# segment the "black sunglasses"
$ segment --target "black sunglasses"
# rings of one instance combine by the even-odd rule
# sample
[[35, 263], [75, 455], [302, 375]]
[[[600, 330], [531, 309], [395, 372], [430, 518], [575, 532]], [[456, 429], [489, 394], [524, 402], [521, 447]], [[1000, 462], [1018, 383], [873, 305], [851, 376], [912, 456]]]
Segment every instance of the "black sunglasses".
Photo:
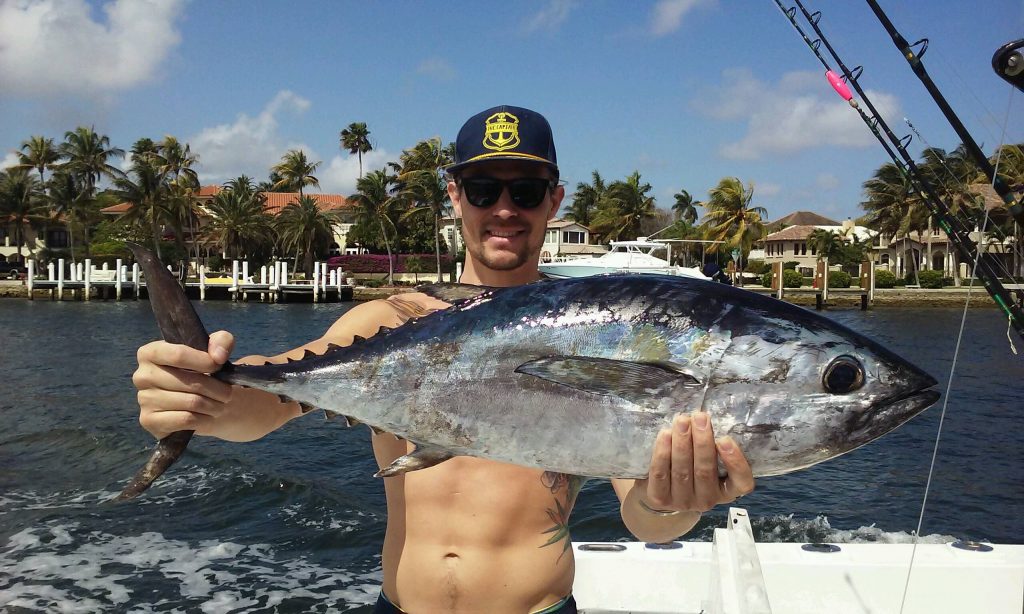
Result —
[[555, 187], [556, 183], [546, 178], [521, 178], [506, 180], [489, 177], [468, 177], [461, 179], [460, 183], [464, 190], [468, 202], [473, 206], [480, 208], [488, 208], [495, 204], [500, 198], [506, 186], [512, 202], [516, 207], [524, 209], [534, 209], [543, 202], [547, 192]]

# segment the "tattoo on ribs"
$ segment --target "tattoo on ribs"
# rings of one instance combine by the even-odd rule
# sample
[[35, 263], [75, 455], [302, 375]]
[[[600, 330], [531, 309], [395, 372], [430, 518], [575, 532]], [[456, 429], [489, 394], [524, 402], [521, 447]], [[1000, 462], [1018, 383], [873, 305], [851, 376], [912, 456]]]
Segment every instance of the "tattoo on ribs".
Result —
[[542, 533], [551, 534], [546, 542], [540, 547], [545, 547], [562, 542], [563, 546], [558, 561], [572, 545], [569, 532], [569, 516], [576, 498], [586, 480], [584, 477], [548, 471], [543, 474], [541, 478], [543, 484], [555, 495], [554, 508], [548, 508], [546, 511], [553, 525]]

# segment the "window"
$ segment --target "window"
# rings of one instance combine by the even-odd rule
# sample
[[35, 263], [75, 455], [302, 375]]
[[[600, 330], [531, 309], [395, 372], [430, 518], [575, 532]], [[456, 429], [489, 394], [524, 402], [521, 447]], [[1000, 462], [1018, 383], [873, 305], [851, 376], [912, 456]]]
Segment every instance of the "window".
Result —
[[585, 244], [585, 233], [577, 231], [562, 231], [562, 243], [569, 244]]
[[881, 254], [880, 259], [880, 263], [888, 266], [890, 262], [890, 258], [889, 254]]
[[51, 229], [47, 231], [46, 240], [47, 246], [51, 248], [66, 248], [70, 245], [67, 231], [62, 229]]
[[800, 246], [800, 255], [806, 255], [807, 253], [807, 243], [801, 243]]
[[545, 243], [552, 244], [556, 244], [558, 241], [558, 230], [547, 230], [545, 237]]
[[812, 244], [811, 245], [811, 255], [816, 255], [816, 245]]

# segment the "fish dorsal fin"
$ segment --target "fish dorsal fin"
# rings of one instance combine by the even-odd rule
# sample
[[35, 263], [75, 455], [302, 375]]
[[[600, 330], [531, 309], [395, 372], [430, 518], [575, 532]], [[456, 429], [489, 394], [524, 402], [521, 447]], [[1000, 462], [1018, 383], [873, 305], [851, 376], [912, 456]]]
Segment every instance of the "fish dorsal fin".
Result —
[[670, 396], [678, 387], [695, 388], [702, 386], [701, 378], [689, 369], [671, 362], [639, 362], [590, 357], [568, 356], [553, 356], [530, 361], [519, 366], [515, 371], [593, 394], [619, 397], [639, 405], [647, 407], [654, 405], [662, 398]]
[[309, 349], [306, 349], [303, 354], [302, 359], [307, 359], [318, 356], [319, 355]]
[[415, 290], [436, 299], [452, 304], [475, 298], [485, 293], [497, 289], [492, 287], [457, 283], [436, 283], [416, 287]]

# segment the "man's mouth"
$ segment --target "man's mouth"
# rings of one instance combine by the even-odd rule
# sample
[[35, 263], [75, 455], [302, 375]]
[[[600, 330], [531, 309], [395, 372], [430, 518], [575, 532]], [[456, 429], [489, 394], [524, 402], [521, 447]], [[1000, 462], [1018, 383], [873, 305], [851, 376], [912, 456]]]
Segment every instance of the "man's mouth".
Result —
[[520, 235], [525, 231], [520, 229], [518, 230], [504, 230], [493, 229], [486, 231], [487, 237], [493, 237], [510, 239]]

